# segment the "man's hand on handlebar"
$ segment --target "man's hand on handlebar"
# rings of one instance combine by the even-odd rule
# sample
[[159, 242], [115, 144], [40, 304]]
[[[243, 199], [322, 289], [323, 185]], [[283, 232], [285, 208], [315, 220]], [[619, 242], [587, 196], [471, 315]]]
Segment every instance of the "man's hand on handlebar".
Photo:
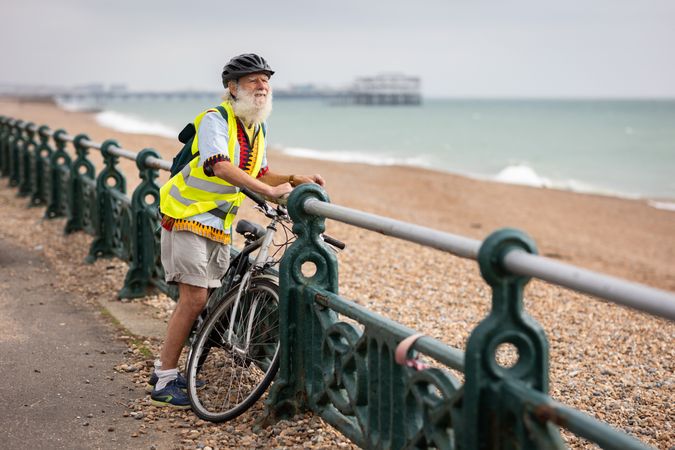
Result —
[[275, 186], [269, 185], [265, 192], [261, 194], [272, 199], [278, 199], [289, 194], [294, 188], [302, 184], [311, 183], [315, 183], [320, 186], [325, 187], [325, 181], [322, 176], [318, 174], [308, 176], [304, 175], [293, 175], [290, 182], [285, 182]]
[[293, 183], [295, 187], [301, 184], [308, 183], [315, 183], [322, 187], [326, 186], [325, 185], [325, 181], [322, 176], [318, 174], [308, 176], [300, 175], [293, 175]]
[[265, 193], [266, 196], [272, 198], [279, 198], [285, 195], [290, 193], [293, 189], [290, 183], [286, 182], [276, 186], [269, 186], [269, 189], [267, 193]]

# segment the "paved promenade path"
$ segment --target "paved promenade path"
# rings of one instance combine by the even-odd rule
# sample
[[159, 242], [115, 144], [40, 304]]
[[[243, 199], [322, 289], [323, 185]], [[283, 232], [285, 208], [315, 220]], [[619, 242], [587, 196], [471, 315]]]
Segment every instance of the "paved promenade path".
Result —
[[0, 410], [0, 447], [10, 449], [103, 449], [170, 448], [171, 435], [150, 430], [145, 434], [138, 434], [138, 421], [124, 417], [128, 402], [145, 395], [143, 391], [129, 382], [129, 377], [114, 372], [113, 367], [123, 361], [127, 346], [115, 337], [116, 331], [94, 306], [75, 295], [56, 291], [53, 287], [55, 276], [36, 252], [28, 252], [0, 238], [0, 381], [0, 396], [2, 403]]

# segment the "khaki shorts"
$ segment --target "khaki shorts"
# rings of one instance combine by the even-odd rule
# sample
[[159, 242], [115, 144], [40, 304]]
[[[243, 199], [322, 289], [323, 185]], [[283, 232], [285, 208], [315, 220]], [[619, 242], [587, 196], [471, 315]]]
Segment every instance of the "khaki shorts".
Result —
[[230, 246], [215, 242], [188, 231], [168, 231], [162, 227], [161, 234], [161, 259], [165, 272], [165, 280], [170, 283], [181, 283], [204, 288], [216, 288], [221, 286], [221, 278], [228, 268], [230, 256]]

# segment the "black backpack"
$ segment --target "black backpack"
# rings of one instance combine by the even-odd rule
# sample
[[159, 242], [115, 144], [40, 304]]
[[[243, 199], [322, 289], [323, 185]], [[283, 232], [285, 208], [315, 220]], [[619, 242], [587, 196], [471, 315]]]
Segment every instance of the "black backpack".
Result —
[[[194, 138], [196, 134], [196, 129], [194, 123], [188, 123], [178, 135], [178, 140], [185, 145], [182, 148], [173, 159], [170, 171], [170, 176], [173, 177], [178, 173], [188, 164], [192, 161], [192, 159], [199, 156], [199, 151], [192, 155], [192, 150], [191, 150]], [[216, 107], [227, 123], [228, 116], [224, 107], [219, 105]]]

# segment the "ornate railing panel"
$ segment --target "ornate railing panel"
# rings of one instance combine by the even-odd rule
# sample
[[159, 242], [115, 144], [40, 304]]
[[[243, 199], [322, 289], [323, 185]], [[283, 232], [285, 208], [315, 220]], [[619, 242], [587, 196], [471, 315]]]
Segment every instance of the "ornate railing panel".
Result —
[[4, 116], [0, 116], [0, 177], [5, 177], [9, 176], [10, 170], [10, 155], [9, 151], [10, 137], [10, 119]]
[[127, 261], [126, 246], [124, 240], [128, 239], [130, 228], [130, 222], [128, 215], [129, 200], [126, 196], [126, 179], [117, 168], [119, 157], [109, 151], [111, 147], [119, 147], [118, 142], [111, 140], [107, 140], [101, 145], [101, 150], [104, 160], [105, 166], [97, 178], [96, 190], [98, 201], [99, 219], [94, 241], [92, 243], [87, 261], [92, 262], [98, 258], [116, 256]]
[[20, 149], [20, 169], [19, 196], [23, 197], [30, 196], [33, 190], [34, 160], [34, 153], [37, 146], [35, 140], [35, 129], [33, 123], [27, 123], [24, 132], [23, 144]]
[[66, 137], [66, 130], [60, 129], [53, 133], [56, 149], [50, 156], [50, 191], [49, 202], [47, 206], [46, 215], [48, 219], [68, 216], [70, 202], [68, 196], [70, 191], [71, 173], [71, 158], [66, 149], [67, 142]]
[[131, 202], [131, 226], [130, 235], [135, 237], [130, 244], [131, 264], [125, 280], [125, 285], [121, 293], [122, 297], [142, 297], [152, 285], [169, 293], [169, 287], [164, 281], [164, 274], [159, 258], [159, 229], [158, 224], [159, 190], [155, 182], [158, 175], [157, 170], [147, 165], [146, 160], [153, 157], [159, 159], [159, 155], [152, 149], [145, 149], [140, 152], [136, 161], [139, 169], [142, 182], [134, 191]]
[[79, 134], [73, 139], [73, 143], [77, 156], [75, 160], [72, 164], [71, 170], [70, 213], [65, 229], [66, 233], [70, 233], [83, 230], [90, 234], [95, 234], [98, 227], [98, 221], [96, 221], [98, 214], [96, 195], [95, 166], [88, 159], [89, 147], [84, 143], [90, 140], [86, 134]]
[[11, 132], [11, 137], [9, 141], [10, 150], [9, 169], [10, 170], [9, 177], [9, 185], [13, 187], [18, 186], [20, 181], [20, 149], [23, 145], [22, 137], [22, 133], [24, 122], [20, 120], [16, 120], [11, 123], [10, 134]]
[[42, 206], [47, 204], [48, 200], [47, 178], [49, 173], [50, 158], [53, 151], [49, 144], [48, 126], [41, 126], [37, 131], [40, 141], [35, 150], [34, 157], [34, 181], [31, 202], [33, 206]]

